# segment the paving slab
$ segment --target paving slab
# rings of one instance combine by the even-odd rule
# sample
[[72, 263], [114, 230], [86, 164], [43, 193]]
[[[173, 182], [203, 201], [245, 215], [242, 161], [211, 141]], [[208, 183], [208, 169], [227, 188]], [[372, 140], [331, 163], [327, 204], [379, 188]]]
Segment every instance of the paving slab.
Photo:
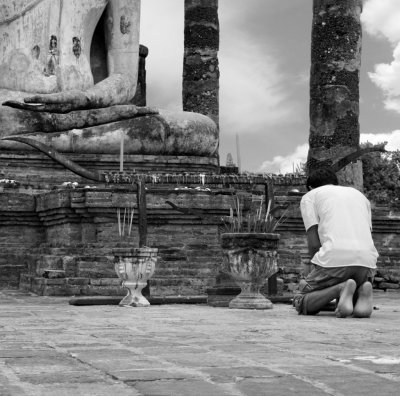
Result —
[[73, 306], [66, 297], [41, 297], [15, 290], [0, 290], [0, 396], [84, 395], [192, 396], [335, 395], [398, 395], [400, 387], [400, 293], [375, 292], [374, 301], [375, 309], [370, 319], [337, 319], [331, 311], [315, 316], [299, 316], [289, 304], [275, 304], [272, 310], [242, 310], [212, 307], [202, 304], [186, 304], [156, 305], [145, 308], [128, 308], [111, 305]]

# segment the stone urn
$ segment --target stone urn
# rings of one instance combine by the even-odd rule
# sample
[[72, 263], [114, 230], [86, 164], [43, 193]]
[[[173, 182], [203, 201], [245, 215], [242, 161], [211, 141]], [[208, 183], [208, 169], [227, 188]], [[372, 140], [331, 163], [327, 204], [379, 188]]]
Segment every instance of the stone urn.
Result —
[[241, 293], [229, 302], [229, 308], [250, 309], [269, 309], [273, 306], [270, 300], [260, 293], [260, 288], [267, 280], [271, 276], [276, 273], [278, 269], [277, 264], [278, 255], [277, 251], [280, 235], [275, 233], [226, 233], [221, 235], [221, 244], [223, 251], [224, 258], [223, 269], [232, 276], [241, 288]]
[[119, 305], [127, 307], [145, 307], [150, 305], [150, 303], [142, 294], [142, 289], [147, 285], [147, 281], [151, 278], [154, 273], [157, 260], [158, 249], [156, 248], [143, 247], [139, 248], [123, 247], [113, 248], [115, 266], [115, 270], [118, 276], [122, 281], [122, 285], [128, 290], [128, 294], [120, 301]]

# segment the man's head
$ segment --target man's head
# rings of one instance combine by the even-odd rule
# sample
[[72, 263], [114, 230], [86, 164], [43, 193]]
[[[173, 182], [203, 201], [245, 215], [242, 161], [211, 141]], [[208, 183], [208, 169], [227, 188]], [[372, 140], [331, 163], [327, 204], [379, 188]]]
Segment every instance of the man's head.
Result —
[[309, 176], [307, 179], [306, 186], [308, 190], [310, 190], [322, 186], [331, 184], [332, 185], [338, 185], [338, 179], [335, 172], [331, 168], [327, 167], [321, 167], [310, 172]]

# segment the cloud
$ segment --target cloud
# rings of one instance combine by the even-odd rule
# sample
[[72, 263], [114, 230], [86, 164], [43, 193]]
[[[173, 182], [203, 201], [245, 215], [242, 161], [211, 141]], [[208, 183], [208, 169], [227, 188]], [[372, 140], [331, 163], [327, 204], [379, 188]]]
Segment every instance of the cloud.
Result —
[[[258, 171], [264, 173], [291, 173], [300, 165], [306, 162], [309, 145], [307, 144], [303, 144], [296, 147], [293, 152], [285, 156], [276, 156], [271, 160], [264, 161]], [[396, 130], [390, 133], [372, 134], [361, 134], [360, 139], [361, 143], [368, 142], [375, 144], [387, 142], [386, 149], [389, 151], [400, 150], [400, 130]]]
[[366, 32], [374, 36], [383, 37], [387, 38], [392, 44], [397, 44], [400, 40], [400, 26], [399, 22], [400, 16], [399, 0], [366, 0], [362, 10], [361, 19], [364, 25]]
[[270, 161], [264, 161], [260, 167], [259, 172], [266, 173], [281, 173], [283, 174], [288, 173], [292, 173], [297, 167], [306, 162], [308, 152], [309, 144], [303, 144], [295, 148], [294, 152], [286, 156], [276, 156]]
[[284, 123], [292, 123], [299, 115], [297, 105], [291, 97], [294, 78], [283, 71], [282, 59], [276, 53], [276, 43], [264, 32], [258, 30], [266, 23], [263, 19], [263, 12], [269, 3], [257, 1], [258, 9], [243, 7], [242, 2], [221, 1], [219, 11], [221, 29], [220, 50], [219, 55], [221, 75], [220, 80], [220, 111], [221, 129], [227, 134], [250, 134], [263, 133], [269, 127]]
[[400, 113], [400, 42], [395, 48], [393, 54], [394, 60], [389, 64], [381, 64], [375, 65], [373, 73], [368, 73], [370, 78], [385, 94], [384, 104], [386, 109], [395, 111]]
[[375, 65], [374, 72], [368, 72], [369, 78], [384, 92], [385, 96], [384, 105], [387, 110], [391, 110], [400, 113], [400, 26], [399, 22], [400, 18], [400, 5], [398, 0], [369, 0], [365, 3], [361, 18], [364, 25], [365, 30], [370, 34], [377, 37], [382, 37], [388, 40], [393, 46], [393, 61], [390, 63], [383, 63]]
[[269, 126], [288, 121], [289, 115], [294, 112], [284, 86], [285, 76], [279, 71], [279, 64], [274, 57], [267, 55], [267, 51], [261, 49], [258, 43], [250, 43], [242, 37], [240, 37], [240, 31], [235, 40], [226, 41], [224, 49], [219, 55], [221, 72], [220, 83], [220, 111], [222, 123], [221, 127], [228, 133], [234, 134], [239, 131], [246, 134], [263, 130]]
[[173, 111], [177, 111], [182, 110], [182, 78], [184, 43], [184, 5], [182, 0], [170, 0], [166, 1], [154, 0], [147, 0], [141, 2], [141, 17], [140, 42], [149, 48], [149, 54], [146, 60], [147, 90], [147, 98], [148, 105], [162, 108]]
[[400, 130], [396, 130], [390, 133], [374, 134], [361, 134], [361, 138], [360, 139], [362, 143], [365, 142], [369, 142], [375, 144], [381, 143], [384, 142], [388, 142], [386, 146], [386, 150], [391, 151], [400, 150]]

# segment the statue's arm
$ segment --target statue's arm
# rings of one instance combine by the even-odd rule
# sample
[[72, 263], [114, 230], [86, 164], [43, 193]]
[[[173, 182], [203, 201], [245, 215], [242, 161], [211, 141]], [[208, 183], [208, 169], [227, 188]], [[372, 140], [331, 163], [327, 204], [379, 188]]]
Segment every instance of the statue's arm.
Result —
[[[139, 55], [140, 14], [141, 0], [110, 0], [106, 11], [107, 13], [105, 30], [107, 49], [107, 64], [109, 73], [121, 95], [126, 97], [126, 101], [132, 99], [135, 94], [137, 82]], [[107, 84], [107, 80], [97, 85]], [[92, 91], [97, 89], [96, 85]], [[118, 92], [112, 94], [116, 96]], [[109, 85], [106, 89], [110, 89]]]

